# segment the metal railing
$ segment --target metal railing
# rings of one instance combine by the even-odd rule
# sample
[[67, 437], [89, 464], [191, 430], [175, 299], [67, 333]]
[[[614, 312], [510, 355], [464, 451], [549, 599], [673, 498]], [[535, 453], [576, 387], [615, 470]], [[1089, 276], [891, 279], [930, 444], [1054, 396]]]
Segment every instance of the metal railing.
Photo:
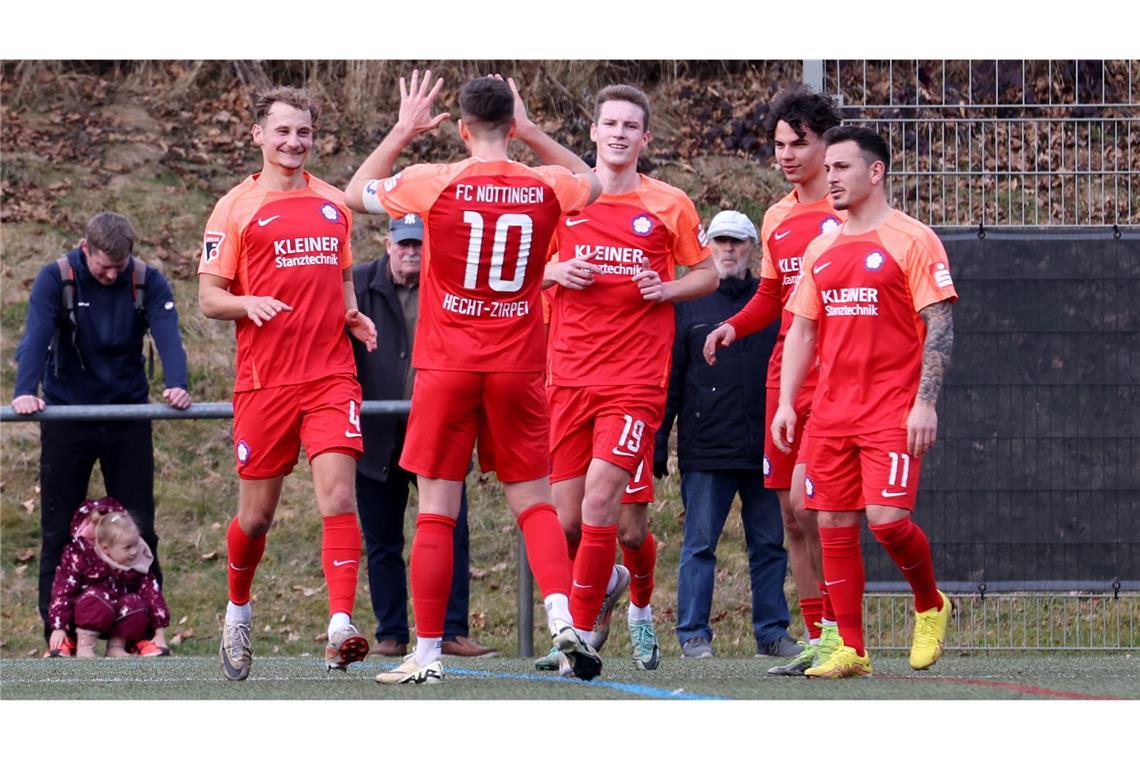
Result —
[[[232, 403], [226, 402], [193, 403], [187, 410], [177, 410], [165, 404], [80, 405], [48, 405], [43, 411], [28, 415], [17, 414], [10, 406], [0, 406], [0, 423], [52, 421], [82, 421], [148, 419], [228, 419], [233, 417]], [[534, 584], [529, 568], [523, 536], [519, 531], [516, 542], [518, 571], [517, 604], [518, 615], [517, 628], [517, 646], [519, 657], [531, 657], [534, 652], [533, 638], [534, 620], [533, 598]], [[407, 415], [410, 410], [410, 400], [367, 400], [361, 404], [361, 414]]]
[[887, 189], [895, 206], [931, 226], [1005, 227], [1018, 226], [1128, 226], [1140, 224], [1140, 61], [804, 61], [804, 81], [833, 96], [844, 109], [845, 123], [875, 127], [887, 140], [893, 154]]

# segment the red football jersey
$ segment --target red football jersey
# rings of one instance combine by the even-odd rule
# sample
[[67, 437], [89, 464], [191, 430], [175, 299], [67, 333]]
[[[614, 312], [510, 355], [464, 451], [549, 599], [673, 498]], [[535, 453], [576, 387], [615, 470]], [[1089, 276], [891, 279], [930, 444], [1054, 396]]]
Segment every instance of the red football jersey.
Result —
[[[800, 278], [802, 258], [807, 247], [815, 238], [838, 228], [845, 216], [834, 209], [830, 194], [810, 203], [801, 203], [794, 190], [767, 210], [763, 219], [761, 237], [762, 245], [761, 278], [775, 279], [778, 285], [781, 301], [785, 310], [782, 316], [781, 325], [768, 367], [767, 389], [779, 389], [784, 342], [794, 316], [786, 309], [792, 293]], [[803, 388], [811, 389], [815, 387], [819, 374], [814, 365], [804, 382]]]
[[237, 344], [235, 392], [306, 382], [340, 373], [356, 374], [351, 344], [345, 331], [344, 272], [351, 266], [351, 213], [344, 204], [342, 191], [306, 173], [306, 188], [283, 192], [266, 190], [257, 183], [258, 174], [252, 175], [218, 201], [207, 223], [198, 273], [220, 276], [232, 281], [230, 291], [236, 295], [272, 296], [292, 307], [258, 327], [246, 317], [235, 321]]
[[365, 208], [398, 217], [413, 213], [423, 216], [425, 224], [419, 319], [414, 346], [413, 365], [418, 368], [488, 372], [542, 371], [544, 364], [544, 331], [539, 301], [547, 248], [561, 215], [578, 213], [589, 199], [591, 188], [588, 177], [577, 176], [560, 166], [528, 167], [512, 161], [485, 161], [473, 158], [452, 164], [413, 165], [391, 178], [369, 182], [364, 191]]
[[787, 308], [796, 315], [818, 321], [819, 382], [812, 402], [811, 433], [817, 436], [846, 436], [904, 427], [918, 390], [926, 328], [918, 312], [933, 303], [957, 298], [944, 248], [933, 230], [899, 211], [893, 211], [886, 221], [872, 231], [858, 235], [846, 235], [842, 228], [812, 241], [803, 258], [802, 276]]
[[618, 385], [648, 385], [666, 387], [669, 375], [674, 328], [673, 304], [645, 301], [632, 277], [645, 268], [653, 268], [665, 282], [674, 279], [675, 265], [693, 266], [710, 256], [694, 204], [682, 191], [663, 182], [642, 176], [640, 187], [626, 194], [602, 195], [579, 216], [562, 220], [558, 227], [556, 245], [558, 259], [585, 258], [602, 268], [590, 286], [581, 291], [553, 287], [548, 373], [549, 383], [559, 386]]

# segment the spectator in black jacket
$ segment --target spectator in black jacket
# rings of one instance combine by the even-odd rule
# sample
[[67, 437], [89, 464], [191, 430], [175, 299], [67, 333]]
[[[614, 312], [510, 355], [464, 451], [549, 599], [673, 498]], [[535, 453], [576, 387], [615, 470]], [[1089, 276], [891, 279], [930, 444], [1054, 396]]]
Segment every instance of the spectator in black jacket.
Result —
[[683, 657], [713, 657], [713, 633], [709, 622], [715, 576], [716, 548], [735, 497], [740, 494], [742, 522], [748, 549], [752, 599], [752, 621], [758, 656], [791, 657], [800, 650], [787, 633], [789, 611], [783, 590], [787, 562], [780, 509], [775, 493], [764, 488], [762, 471], [765, 429], [765, 381], [767, 365], [778, 331], [778, 324], [735, 343], [719, 355], [717, 365], [710, 367], [701, 356], [707, 334], [747, 303], [759, 285], [748, 268], [757, 243], [757, 229], [745, 215], [735, 211], [721, 211], [707, 229], [720, 282], [716, 293], [676, 305], [676, 330], [665, 417], [655, 440], [655, 476], [667, 476], [668, 438], [674, 419], [679, 419], [677, 448], [685, 516], [679, 568], [677, 634]]
[[[367, 554], [371, 602], [377, 621], [375, 653], [388, 656], [404, 656], [409, 641], [406, 567], [403, 559], [405, 514], [410, 486], [415, 484], [415, 475], [398, 467], [404, 442], [407, 419], [391, 415], [367, 415], [360, 418], [365, 451], [357, 463], [356, 487], [357, 503]], [[358, 309], [374, 321], [378, 336], [378, 349], [369, 353], [359, 341], [352, 341], [364, 400], [411, 399], [415, 371], [410, 362], [418, 317], [419, 282], [424, 225], [421, 217], [412, 214], [390, 222], [384, 257], [352, 268]], [[453, 538], [455, 557], [451, 590], [444, 626], [443, 654], [484, 658], [498, 654], [495, 650], [469, 638], [469, 540], [466, 493], [463, 489], [460, 512]]]
[[[12, 409], [19, 414], [32, 414], [52, 405], [136, 404], [148, 402], [149, 390], [143, 354], [144, 336], [149, 328], [162, 360], [164, 379], [163, 400], [180, 410], [191, 406], [186, 363], [171, 286], [160, 272], [133, 257], [134, 231], [126, 217], [105, 210], [90, 219], [79, 247], [41, 269], [32, 286], [24, 332], [16, 351], [18, 366]], [[152, 568], [160, 583], [153, 486], [154, 464], [151, 421], [146, 419], [121, 421], [46, 421], [41, 424], [41, 545], [38, 607], [44, 622], [45, 642], [51, 635], [48, 614], [53, 579], [65, 545], [69, 542], [72, 517], [85, 499], [94, 462], [98, 459], [108, 495], [126, 507], [155, 558]], [[36, 395], [42, 382], [43, 398]]]

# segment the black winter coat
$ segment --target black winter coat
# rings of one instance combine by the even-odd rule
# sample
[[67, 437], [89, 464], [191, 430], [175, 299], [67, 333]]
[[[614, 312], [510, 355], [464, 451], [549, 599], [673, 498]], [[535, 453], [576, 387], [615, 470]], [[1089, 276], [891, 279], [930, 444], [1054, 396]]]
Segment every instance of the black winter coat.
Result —
[[762, 468], [765, 436], [765, 385], [768, 363], [779, 329], [778, 321], [764, 330], [737, 341], [717, 352], [717, 365], [710, 367], [704, 360], [702, 350], [707, 335], [718, 325], [741, 309], [757, 290], [759, 282], [749, 274], [745, 279], [722, 279], [716, 292], [699, 299], [676, 304], [676, 327], [665, 417], [655, 439], [655, 474], [663, 473], [667, 459], [667, 443], [674, 419], [678, 419], [678, 459], [681, 472], [691, 471]]
[[[352, 341], [358, 376], [364, 400], [403, 400], [405, 381], [411, 365], [412, 348], [408, 340], [404, 316], [391, 274], [388, 255], [383, 255], [379, 260], [353, 266], [353, 282], [359, 310], [373, 320], [377, 329], [378, 347], [371, 353], [357, 340]], [[357, 461], [357, 471], [375, 480], [386, 481], [394, 453], [402, 449], [407, 423], [406, 416], [369, 414], [361, 417], [361, 428], [365, 445], [364, 455]]]

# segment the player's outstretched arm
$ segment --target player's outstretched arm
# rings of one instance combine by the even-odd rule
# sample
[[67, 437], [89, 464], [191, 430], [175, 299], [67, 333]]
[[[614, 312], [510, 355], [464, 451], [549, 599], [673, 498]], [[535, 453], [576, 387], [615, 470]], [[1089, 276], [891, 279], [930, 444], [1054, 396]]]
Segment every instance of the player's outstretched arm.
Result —
[[936, 404], [946, 373], [949, 368], [954, 339], [951, 301], [945, 300], [925, 307], [918, 313], [926, 324], [927, 332], [923, 348], [922, 367], [917, 395], [907, 421], [908, 445], [909, 452], [912, 456], [921, 457], [934, 446], [937, 436], [937, 419]]
[[447, 112], [432, 116], [431, 112], [434, 101], [444, 84], [443, 78], [436, 79], [432, 85], [432, 70], [425, 70], [422, 82], [419, 77], [419, 69], [414, 69], [411, 76], [410, 86], [402, 76], [399, 81], [401, 101], [397, 123], [359, 168], [345, 190], [346, 204], [356, 212], [375, 213], [374, 209], [366, 207], [364, 203], [364, 190], [369, 181], [390, 177], [396, 159], [400, 153], [418, 134], [435, 128], [451, 116]]
[[199, 274], [199, 305], [203, 315], [214, 319], [235, 321], [246, 317], [259, 327], [282, 312], [293, 311], [292, 307], [271, 296], [259, 296], [253, 295], [237, 296], [230, 292], [230, 280], [217, 275]]
[[770, 432], [774, 443], [783, 453], [790, 453], [796, 425], [796, 414], [794, 410], [794, 402], [816, 356], [816, 343], [818, 332], [818, 322], [796, 315], [786, 337], [781, 367], [779, 404], [773, 420]]

